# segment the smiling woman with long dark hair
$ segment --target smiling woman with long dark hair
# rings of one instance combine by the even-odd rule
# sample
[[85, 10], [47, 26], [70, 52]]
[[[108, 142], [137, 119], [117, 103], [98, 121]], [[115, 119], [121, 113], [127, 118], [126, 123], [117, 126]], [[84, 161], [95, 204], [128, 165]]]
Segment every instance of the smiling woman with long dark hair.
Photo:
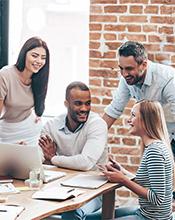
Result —
[[40, 132], [41, 126], [40, 116], [43, 114], [48, 83], [49, 71], [49, 64], [50, 56], [48, 47], [45, 41], [44, 41], [38, 37], [32, 37], [25, 42], [20, 51], [15, 65], [3, 67], [0, 71], [0, 111], [1, 115], [0, 126], [0, 142], [24, 142], [27, 144], [36, 144]]

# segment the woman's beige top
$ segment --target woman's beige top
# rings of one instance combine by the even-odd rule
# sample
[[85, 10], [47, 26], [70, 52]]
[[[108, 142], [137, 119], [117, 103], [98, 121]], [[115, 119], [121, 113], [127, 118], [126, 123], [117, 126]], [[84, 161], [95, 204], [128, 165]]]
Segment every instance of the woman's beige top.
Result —
[[21, 82], [18, 74], [20, 73], [15, 66], [4, 66], [0, 71], [0, 100], [3, 100], [3, 105], [4, 105], [3, 109], [1, 113], [1, 120], [3, 119], [4, 120], [11, 123], [18, 122], [23, 120], [28, 117], [31, 113], [32, 109], [34, 105], [33, 95], [31, 87], [31, 85], [25, 85]]

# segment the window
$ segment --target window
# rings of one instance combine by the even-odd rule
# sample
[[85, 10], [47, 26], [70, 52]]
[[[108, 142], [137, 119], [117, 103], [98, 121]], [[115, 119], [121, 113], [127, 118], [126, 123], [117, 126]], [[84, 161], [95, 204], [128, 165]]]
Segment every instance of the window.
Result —
[[15, 0], [10, 0], [10, 13], [9, 46], [9, 64], [13, 64], [15, 63], [20, 49], [23, 43], [30, 37], [35, 36], [39, 36], [47, 42], [50, 52], [50, 75], [48, 91], [46, 102], [46, 107], [44, 115], [57, 115], [64, 112], [64, 100], [66, 87], [70, 82], [75, 80], [82, 81], [88, 84], [88, 79], [89, 75], [88, 73], [89, 65], [88, 66], [89, 53], [89, 0], [29, 0], [18, 0], [18, 5]]

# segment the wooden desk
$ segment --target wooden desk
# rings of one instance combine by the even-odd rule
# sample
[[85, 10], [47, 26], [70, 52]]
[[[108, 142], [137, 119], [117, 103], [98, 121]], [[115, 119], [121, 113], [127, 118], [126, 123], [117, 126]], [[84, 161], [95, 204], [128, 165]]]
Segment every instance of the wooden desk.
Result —
[[[102, 219], [106, 220], [108, 219], [112, 219], [114, 214], [115, 193], [115, 189], [119, 187], [117, 184], [107, 183], [101, 187], [97, 189], [84, 189], [85, 193], [82, 194], [75, 198], [60, 202], [56, 201], [42, 200], [32, 199], [32, 195], [35, 191], [24, 191], [18, 194], [9, 195], [8, 198], [7, 204], [17, 204], [21, 205], [25, 207], [25, 211], [23, 211], [17, 219], [18, 220], [39, 220], [49, 216], [53, 214], [60, 213], [67, 211], [73, 210], [79, 208], [86, 203], [97, 196], [102, 194], [103, 195], [102, 218]], [[67, 179], [77, 174], [82, 172], [75, 171], [64, 169], [60, 169], [58, 170], [63, 171], [67, 173], [68, 174], [64, 177], [60, 179], [47, 183], [47, 187], [50, 187], [58, 185], [58, 183], [64, 179]], [[14, 183], [15, 186], [23, 186], [25, 182], [15, 180]], [[88, 173], [93, 173], [91, 172], [85, 172]]]

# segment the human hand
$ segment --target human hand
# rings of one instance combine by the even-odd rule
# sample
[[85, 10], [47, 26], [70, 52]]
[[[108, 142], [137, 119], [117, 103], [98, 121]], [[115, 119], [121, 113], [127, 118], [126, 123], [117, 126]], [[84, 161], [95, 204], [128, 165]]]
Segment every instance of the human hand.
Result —
[[41, 136], [39, 140], [39, 146], [42, 148], [45, 159], [49, 161], [53, 158], [52, 157], [56, 155], [56, 152], [57, 148], [55, 142], [53, 141], [52, 140], [48, 135], [44, 135], [46, 136]]
[[118, 170], [122, 170], [122, 166], [116, 161], [115, 161], [111, 155], [109, 155], [109, 161], [112, 167], [113, 167]]
[[108, 164], [104, 167], [106, 167], [106, 170], [103, 171], [103, 173], [107, 178], [110, 182], [117, 183], [122, 183], [124, 178], [126, 178], [124, 174], [120, 171], [112, 166], [111, 164]]
[[41, 121], [41, 117], [37, 116], [36, 115], [35, 122], [36, 123], [37, 123]]

